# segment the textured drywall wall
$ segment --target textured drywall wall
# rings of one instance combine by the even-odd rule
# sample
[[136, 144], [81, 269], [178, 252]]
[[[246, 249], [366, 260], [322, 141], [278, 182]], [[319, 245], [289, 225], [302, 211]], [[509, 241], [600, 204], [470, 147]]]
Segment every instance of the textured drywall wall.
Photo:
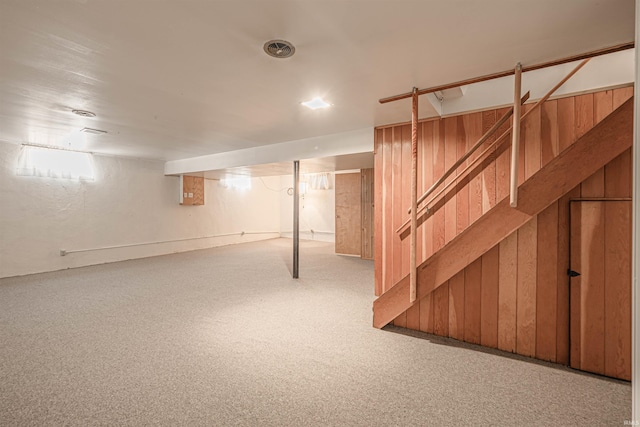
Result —
[[[300, 202], [299, 206], [300, 218], [299, 226], [301, 239], [315, 240], [335, 242], [335, 201], [334, 174], [330, 173], [330, 180], [331, 188], [327, 190], [318, 190], [308, 189], [305, 195], [300, 197]], [[287, 194], [286, 189], [293, 186], [293, 175], [286, 175], [281, 177], [280, 189], [284, 190], [280, 192], [280, 226], [282, 237], [292, 237], [293, 223], [293, 197]]]
[[[164, 254], [269, 238], [279, 237], [280, 227], [280, 201], [277, 193], [268, 190], [263, 183], [277, 187], [280, 183], [280, 177], [253, 179], [251, 190], [237, 190], [221, 187], [218, 181], [205, 180], [205, 206], [182, 206], [178, 204], [180, 178], [163, 176], [164, 162], [101, 156], [93, 156], [96, 175], [95, 181], [85, 182], [57, 179], [17, 176], [15, 172], [20, 146], [0, 142], [0, 277], [20, 275]], [[131, 244], [134, 246], [60, 255], [60, 250], [71, 251]], [[267, 234], [249, 234], [254, 232], [271, 232]], [[206, 237], [232, 233], [228, 236]]]

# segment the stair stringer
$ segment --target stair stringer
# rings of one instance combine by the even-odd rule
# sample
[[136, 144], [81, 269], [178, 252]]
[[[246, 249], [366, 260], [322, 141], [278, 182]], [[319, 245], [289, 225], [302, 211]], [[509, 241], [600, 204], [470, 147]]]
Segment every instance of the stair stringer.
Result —
[[373, 303], [373, 326], [377, 328], [383, 327], [492, 248], [543, 210], [626, 150], [632, 146], [633, 140], [633, 96], [536, 173], [519, 187], [518, 208], [511, 208], [508, 197], [504, 199], [418, 267], [417, 290], [417, 299], [412, 305], [409, 300], [409, 275], [404, 277]]

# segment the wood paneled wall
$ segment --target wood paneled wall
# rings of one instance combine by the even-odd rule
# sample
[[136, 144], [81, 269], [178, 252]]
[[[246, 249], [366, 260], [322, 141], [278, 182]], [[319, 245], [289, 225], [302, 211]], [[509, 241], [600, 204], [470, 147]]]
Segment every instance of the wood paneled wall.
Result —
[[[631, 154], [629, 150], [607, 165], [474, 262], [396, 319], [394, 325], [445, 336], [559, 363], [568, 363], [568, 237], [569, 199], [579, 197], [631, 197]], [[379, 296], [409, 272], [409, 239], [402, 239], [396, 231], [408, 217], [410, 162], [410, 125], [399, 125], [376, 129], [375, 138], [375, 291]], [[634, 94], [632, 87], [617, 89], [547, 101], [522, 123], [519, 182], [523, 182]], [[509, 194], [510, 150], [504, 149], [485, 162], [485, 167], [455, 185], [459, 191], [447, 192], [418, 229], [418, 262], [425, 260]], [[505, 112], [504, 108], [419, 123], [418, 183], [420, 194], [445, 172]], [[495, 133], [499, 136], [509, 125]], [[532, 107], [525, 104], [524, 111]]]
[[361, 224], [362, 228], [361, 241], [361, 259], [374, 260], [374, 254], [373, 250], [374, 246], [374, 172], [373, 168], [361, 169]]

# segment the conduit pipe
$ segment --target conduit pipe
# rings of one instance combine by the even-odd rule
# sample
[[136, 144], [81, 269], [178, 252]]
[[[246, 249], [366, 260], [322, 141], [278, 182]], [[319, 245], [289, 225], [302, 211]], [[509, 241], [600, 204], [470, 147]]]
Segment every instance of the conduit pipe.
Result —
[[242, 232], [237, 232], [212, 235], [168, 240], [127, 244], [108, 246], [72, 250], [60, 249], [60, 256], [65, 256], [74, 253], [78, 253], [95, 251], [115, 249], [150, 245], [161, 244], [204, 239], [221, 237], [250, 235], [261, 234], [279, 234], [281, 231], [266, 231], [250, 232], [240, 231]]

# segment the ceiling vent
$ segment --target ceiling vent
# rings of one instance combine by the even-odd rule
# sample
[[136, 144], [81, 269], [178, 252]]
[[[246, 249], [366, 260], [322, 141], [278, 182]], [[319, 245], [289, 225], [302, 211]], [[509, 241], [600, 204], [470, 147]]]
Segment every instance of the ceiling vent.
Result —
[[107, 134], [107, 131], [91, 128], [86, 127], [82, 129], [81, 128], [80, 132], [85, 133], [97, 135]]
[[82, 117], [95, 117], [96, 115], [96, 114], [90, 111], [78, 109], [73, 109], [72, 112], [73, 113]]
[[292, 56], [295, 52], [295, 47], [290, 42], [283, 40], [272, 40], [265, 43], [263, 48], [266, 53], [270, 56], [277, 58], [287, 58]]

